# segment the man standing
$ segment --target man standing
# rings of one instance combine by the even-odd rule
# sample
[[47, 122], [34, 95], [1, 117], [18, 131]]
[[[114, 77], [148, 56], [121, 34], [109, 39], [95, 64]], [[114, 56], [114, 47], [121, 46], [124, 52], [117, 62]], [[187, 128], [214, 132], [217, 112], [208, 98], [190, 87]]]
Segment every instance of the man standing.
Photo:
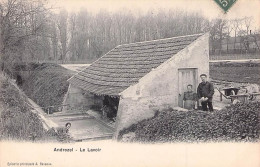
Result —
[[200, 77], [202, 81], [199, 85], [197, 89], [197, 93], [198, 97], [199, 98], [201, 102], [203, 112], [204, 111], [208, 111], [209, 108], [209, 111], [213, 111], [212, 98], [213, 100], [214, 89], [213, 84], [207, 81], [207, 75], [205, 74], [201, 74]]

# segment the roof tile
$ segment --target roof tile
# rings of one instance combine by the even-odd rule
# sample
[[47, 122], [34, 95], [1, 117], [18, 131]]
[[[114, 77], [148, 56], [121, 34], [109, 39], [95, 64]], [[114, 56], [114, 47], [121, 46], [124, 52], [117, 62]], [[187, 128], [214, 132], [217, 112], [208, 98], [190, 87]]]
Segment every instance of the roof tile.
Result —
[[84, 90], [91, 92], [95, 94], [103, 95], [118, 96], [120, 92], [124, 90], [128, 87], [138, 82], [138, 80], [155, 68], [173, 56], [188, 45], [198, 38], [201, 34], [196, 34], [196, 35], [177, 37], [165, 39], [120, 45], [112, 50], [81, 72], [75, 75], [68, 80], [71, 84], [81, 88]]

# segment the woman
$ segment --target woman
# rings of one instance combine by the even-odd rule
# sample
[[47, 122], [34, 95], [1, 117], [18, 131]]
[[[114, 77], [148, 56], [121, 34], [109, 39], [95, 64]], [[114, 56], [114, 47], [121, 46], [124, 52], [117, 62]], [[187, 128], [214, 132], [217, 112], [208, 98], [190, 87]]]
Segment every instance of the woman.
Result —
[[187, 86], [187, 92], [184, 92], [184, 99], [183, 97], [184, 104], [184, 108], [189, 110], [194, 109], [195, 109], [195, 103], [197, 99], [197, 97], [196, 92], [195, 94], [192, 90], [192, 85], [190, 84], [188, 85]]
[[65, 134], [69, 133], [69, 130], [71, 126], [71, 123], [69, 122], [65, 124], [65, 127], [58, 127], [56, 131], [57, 131], [57, 135], [59, 133], [64, 133]]

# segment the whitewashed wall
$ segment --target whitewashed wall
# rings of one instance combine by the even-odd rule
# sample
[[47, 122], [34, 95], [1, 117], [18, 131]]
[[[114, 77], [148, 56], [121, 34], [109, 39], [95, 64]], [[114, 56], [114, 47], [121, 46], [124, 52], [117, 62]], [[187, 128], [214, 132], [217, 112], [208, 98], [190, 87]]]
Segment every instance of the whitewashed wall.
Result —
[[149, 73], [139, 80], [138, 84], [131, 86], [121, 93], [121, 97], [118, 110], [116, 126], [116, 131], [115, 136], [117, 136], [119, 131], [131, 125], [140, 121], [154, 116], [154, 111], [157, 109], [161, 109], [167, 106], [174, 107], [178, 106], [178, 69], [183, 68], [198, 68], [198, 82], [200, 82], [199, 74], [204, 73], [208, 75], [209, 73], [209, 34], [207, 33], [200, 37], [192, 43], [171, 58]]

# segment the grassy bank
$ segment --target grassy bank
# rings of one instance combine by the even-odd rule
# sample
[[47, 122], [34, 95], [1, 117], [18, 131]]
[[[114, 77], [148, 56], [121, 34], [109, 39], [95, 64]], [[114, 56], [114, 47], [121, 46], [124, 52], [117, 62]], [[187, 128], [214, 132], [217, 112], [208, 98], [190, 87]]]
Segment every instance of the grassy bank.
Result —
[[243, 104], [239, 103], [231, 106], [219, 111], [215, 111], [211, 113], [202, 111], [189, 111], [185, 112], [181, 111], [170, 110], [158, 112], [157, 115], [150, 119], [144, 120], [124, 130], [120, 131], [119, 136], [119, 140], [121, 140], [123, 135], [131, 132], [135, 132], [134, 142], [154, 143], [155, 142], [206, 142], [211, 141], [215, 142], [224, 141], [259, 141], [260, 131], [260, 102], [252, 102], [254, 103]]
[[0, 137], [1, 139], [14, 140], [38, 140], [43, 139], [45, 131], [37, 114], [31, 112], [31, 108], [29, 107], [27, 98], [17, 90], [17, 88], [11, 84], [7, 79], [0, 74], [0, 92], [1, 96], [0, 99], [1, 107], [0, 105], [1, 115], [1, 120], [0, 124], [1, 128]]
[[44, 129], [41, 121], [39, 117], [36, 113], [33, 113], [28, 101], [27, 97], [21, 92], [12, 84], [11, 84], [9, 80], [0, 73], [0, 132], [0, 140], [4, 140], [27, 141], [51, 141], [55, 142], [57, 141], [66, 142], [70, 142], [71, 138], [68, 134], [60, 133], [55, 133], [53, 129], [48, 130]]
[[42, 107], [46, 107], [43, 109], [47, 112], [48, 106], [56, 106], [49, 108], [51, 113], [59, 110], [59, 105], [62, 105], [63, 100], [66, 93], [68, 89], [69, 84], [67, 81], [73, 74], [72, 72], [58, 65], [54, 64], [47, 63], [43, 63], [38, 66], [31, 74], [25, 82], [24, 82], [22, 87], [26, 94], [28, 96], [33, 100], [39, 105]]
[[210, 66], [210, 76], [212, 79], [219, 80], [223, 80], [232, 82], [247, 83], [260, 84], [260, 64], [258, 63], [211, 63]]

